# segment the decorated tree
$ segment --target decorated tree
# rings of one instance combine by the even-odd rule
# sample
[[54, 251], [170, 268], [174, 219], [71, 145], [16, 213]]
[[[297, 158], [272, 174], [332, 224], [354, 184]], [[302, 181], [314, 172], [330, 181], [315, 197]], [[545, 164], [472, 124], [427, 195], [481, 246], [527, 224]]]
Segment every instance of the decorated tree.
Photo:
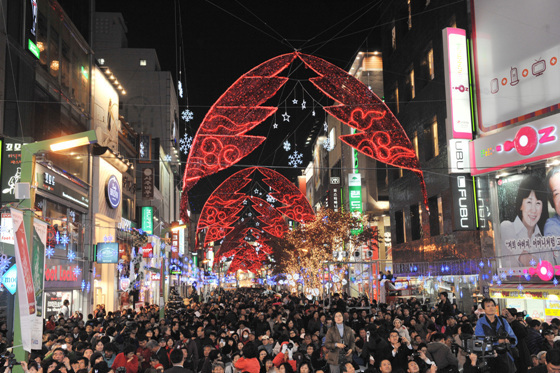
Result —
[[322, 288], [321, 279], [321, 274], [324, 262], [332, 260], [334, 250], [352, 252], [370, 241], [376, 234], [374, 230], [364, 227], [362, 219], [355, 217], [350, 213], [335, 212], [329, 209], [322, 209], [316, 214], [315, 219], [290, 231], [282, 238], [273, 239], [270, 244], [273, 249], [273, 254], [276, 265], [274, 270], [276, 274], [284, 273], [292, 275], [294, 279], [303, 281], [304, 289], [308, 291]]

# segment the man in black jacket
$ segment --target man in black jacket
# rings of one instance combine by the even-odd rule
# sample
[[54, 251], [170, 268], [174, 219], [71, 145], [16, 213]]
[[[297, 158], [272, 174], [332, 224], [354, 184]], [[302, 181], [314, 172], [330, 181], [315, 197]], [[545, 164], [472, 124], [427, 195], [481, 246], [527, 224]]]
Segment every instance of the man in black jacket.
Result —
[[184, 359], [184, 357], [183, 352], [179, 349], [173, 349], [170, 354], [170, 358], [173, 365], [171, 368], [165, 370], [164, 372], [169, 373], [193, 373], [192, 371], [183, 367]]
[[506, 319], [510, 325], [514, 333], [517, 338], [517, 348], [520, 355], [515, 359], [515, 363], [517, 368], [517, 373], [526, 373], [531, 363], [530, 353], [526, 342], [526, 338], [528, 335], [528, 330], [516, 317], [518, 311], [514, 308], [503, 309], [502, 314]]
[[394, 330], [390, 332], [388, 340], [389, 341], [389, 345], [385, 347], [382, 353], [380, 359], [375, 364], [380, 364], [382, 360], [386, 359], [390, 361], [393, 370], [398, 370], [399, 368], [406, 371], [407, 367], [408, 357], [412, 354], [413, 350], [412, 346], [410, 342], [404, 338], [400, 338], [399, 333]]
[[153, 340], [149, 342], [147, 346], [151, 349], [152, 353], [152, 355], [156, 355], [157, 356], [159, 361], [164, 367], [164, 369], [168, 369], [172, 366], [168, 358], [167, 353], [164, 347], [165, 345], [165, 339], [161, 338], [159, 343]]

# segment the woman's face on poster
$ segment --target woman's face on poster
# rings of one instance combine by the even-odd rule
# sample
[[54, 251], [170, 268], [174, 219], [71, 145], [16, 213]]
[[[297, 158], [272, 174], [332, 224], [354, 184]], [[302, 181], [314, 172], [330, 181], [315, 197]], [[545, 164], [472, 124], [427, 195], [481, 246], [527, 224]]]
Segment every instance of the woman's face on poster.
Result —
[[534, 191], [532, 191], [527, 198], [524, 198], [521, 206], [522, 216], [522, 220], [525, 226], [529, 226], [532, 227], [536, 226], [541, 216], [543, 207], [543, 201], [538, 200]]

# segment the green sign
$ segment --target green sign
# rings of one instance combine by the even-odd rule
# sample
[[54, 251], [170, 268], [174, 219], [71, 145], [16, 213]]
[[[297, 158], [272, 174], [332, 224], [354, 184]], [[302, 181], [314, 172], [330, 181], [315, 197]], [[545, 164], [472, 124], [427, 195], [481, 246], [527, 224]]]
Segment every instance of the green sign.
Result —
[[141, 229], [147, 233], [149, 234], [153, 234], [153, 207], [145, 206], [143, 208], [142, 206], [141, 219]]
[[89, 80], [89, 75], [87, 71], [84, 67], [85, 66], [81, 66], [81, 73], [85, 78]]
[[38, 47], [32, 40], [28, 39], [28, 48], [31, 53], [38, 59], [40, 59], [40, 51]]
[[361, 184], [361, 175], [358, 173], [350, 173], [348, 181], [349, 189], [349, 204], [350, 212], [354, 213], [356, 212], [362, 214], [362, 207]]

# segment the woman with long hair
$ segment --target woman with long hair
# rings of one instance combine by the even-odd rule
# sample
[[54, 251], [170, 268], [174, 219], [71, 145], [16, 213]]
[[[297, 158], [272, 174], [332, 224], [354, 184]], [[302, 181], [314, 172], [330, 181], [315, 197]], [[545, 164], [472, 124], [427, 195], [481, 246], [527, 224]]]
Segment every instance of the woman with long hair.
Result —
[[537, 253], [523, 245], [518, 245], [519, 241], [528, 239], [531, 246], [531, 239], [537, 237], [541, 237], [548, 215], [546, 212], [547, 200], [547, 195], [546, 190], [541, 180], [531, 175], [525, 177], [520, 184], [517, 193], [515, 204], [515, 217], [513, 221], [505, 220], [500, 224], [500, 229], [502, 248], [502, 267], [526, 267], [531, 266], [531, 262], [539, 263], [539, 259], [547, 259], [548, 253], [541, 254]]

